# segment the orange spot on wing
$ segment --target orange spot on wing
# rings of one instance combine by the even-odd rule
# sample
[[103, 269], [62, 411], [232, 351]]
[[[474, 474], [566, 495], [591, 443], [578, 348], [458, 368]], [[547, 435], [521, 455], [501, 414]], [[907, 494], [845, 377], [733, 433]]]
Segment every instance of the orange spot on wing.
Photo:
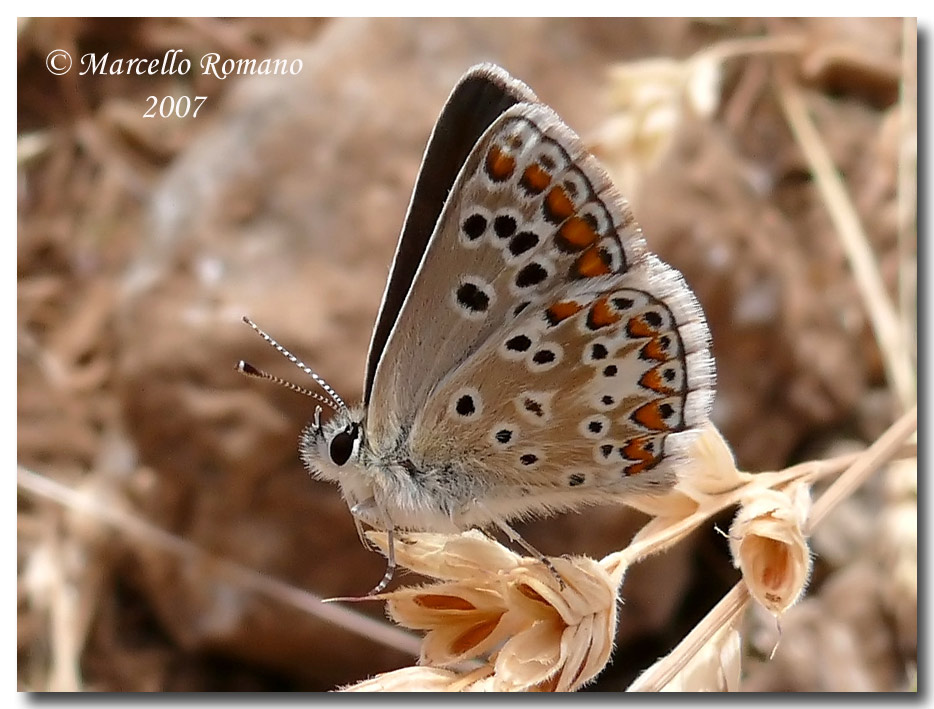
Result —
[[626, 477], [638, 474], [653, 466], [650, 462], [644, 461], [634, 463], [624, 468], [623, 473]]
[[505, 153], [498, 146], [494, 145], [489, 148], [486, 159], [486, 168], [488, 173], [493, 180], [499, 182], [504, 181], [512, 175], [516, 164], [515, 158]]
[[550, 323], [555, 325], [571, 317], [581, 311], [584, 306], [574, 301], [563, 301], [554, 304], [546, 310], [546, 315]]
[[563, 188], [558, 185], [549, 191], [546, 196], [544, 202], [545, 213], [547, 218], [554, 223], [559, 223], [563, 221], [574, 214], [575, 208], [573, 203]]
[[536, 163], [533, 163], [526, 168], [521, 179], [521, 183], [526, 190], [532, 194], [538, 194], [544, 191], [551, 182], [551, 175]]
[[591, 246], [579, 256], [574, 265], [573, 270], [578, 277], [587, 278], [610, 274], [609, 262], [609, 258], [601, 249]]
[[661, 446], [652, 436], [647, 436], [630, 439], [622, 449], [623, 455], [628, 459], [636, 462], [626, 467], [623, 472], [627, 476], [638, 474], [649, 468], [654, 467], [661, 458]]
[[670, 426], [666, 422], [663, 413], [663, 407], [668, 405], [661, 401], [651, 401], [641, 406], [632, 413], [631, 418], [640, 425], [650, 430], [661, 431], [665, 431], [670, 430]]
[[660, 372], [660, 365], [645, 372], [641, 377], [639, 382], [642, 386], [662, 394], [671, 395], [676, 393], [663, 378]]
[[658, 331], [650, 326], [640, 315], [629, 319], [627, 330], [631, 337], [652, 337], [659, 333]]
[[588, 316], [588, 324], [592, 329], [596, 329], [614, 324], [620, 320], [621, 316], [614, 310], [610, 306], [606, 297], [597, 300], [593, 305]]
[[558, 234], [559, 246], [568, 251], [579, 251], [594, 244], [598, 240], [598, 235], [590, 223], [578, 216], [571, 216], [560, 228]]
[[640, 353], [642, 358], [665, 362], [669, 360], [668, 348], [664, 337], [653, 337], [649, 342], [644, 345]]

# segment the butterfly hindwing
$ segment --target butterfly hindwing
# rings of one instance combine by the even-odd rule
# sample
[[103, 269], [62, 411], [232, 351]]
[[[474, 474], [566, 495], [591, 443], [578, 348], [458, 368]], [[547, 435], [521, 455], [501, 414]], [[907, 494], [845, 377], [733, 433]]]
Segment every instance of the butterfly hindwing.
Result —
[[572, 498], [565, 491], [626, 491], [671, 483], [671, 462], [679, 457], [692, 430], [705, 422], [712, 398], [713, 374], [706, 323], [694, 297], [679, 274], [647, 251], [631, 214], [601, 167], [551, 109], [536, 103], [517, 103], [503, 112], [476, 143], [456, 179], [377, 367], [367, 415], [367, 434], [376, 452], [404, 446], [416, 468], [448, 468], [461, 475], [476, 475], [524, 495], [563, 490], [560, 506]]
[[[546, 301], [528, 307], [481, 346], [464, 364], [451, 373], [434, 392], [412, 429], [411, 448], [421, 460], [451, 459], [466, 462], [485, 476], [506, 478], [518, 496], [541, 501], [542, 495], [554, 490], [556, 508], [603, 494], [634, 492], [667, 487], [672, 481], [672, 462], [680, 459], [694, 428], [707, 417], [713, 374], [712, 362], [707, 351], [703, 320], [685, 320], [695, 305], [676, 291], [659, 298], [659, 289], [679, 287], [677, 273], [653, 258], [641, 267], [618, 276], [609, 288], [589, 291], [569, 285], [548, 294]], [[521, 507], [521, 501], [512, 500], [507, 508]]]

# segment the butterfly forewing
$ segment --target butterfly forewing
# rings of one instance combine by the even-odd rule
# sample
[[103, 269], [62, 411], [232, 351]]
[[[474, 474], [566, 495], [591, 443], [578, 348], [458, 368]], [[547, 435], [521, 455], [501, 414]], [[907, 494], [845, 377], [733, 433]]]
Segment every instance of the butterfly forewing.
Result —
[[503, 112], [477, 142], [456, 180], [377, 369], [366, 424], [375, 451], [404, 448], [416, 469], [443, 469], [484, 480], [489, 489], [516, 490], [519, 497], [535, 490], [635, 490], [671, 484], [671, 462], [680, 456], [691, 431], [706, 420], [712, 396], [713, 372], [706, 325], [698, 304], [678, 273], [647, 252], [636, 224], [605, 173], [572, 132], [545, 105], [520, 103]]
[[480, 137], [493, 121], [510, 107], [520, 102], [536, 102], [535, 94], [525, 85], [495, 65], [485, 64], [473, 68], [463, 76], [449, 98], [432, 132], [413, 193], [370, 346], [364, 390], [365, 403], [369, 403], [377, 366], [418, 267], [452, 186], [464, 162]]

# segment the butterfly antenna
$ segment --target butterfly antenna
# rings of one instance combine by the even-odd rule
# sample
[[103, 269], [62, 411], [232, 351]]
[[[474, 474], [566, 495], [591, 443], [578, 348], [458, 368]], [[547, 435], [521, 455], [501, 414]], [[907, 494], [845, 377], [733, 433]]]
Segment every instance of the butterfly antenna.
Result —
[[323, 403], [337, 413], [339, 407], [331, 400], [317, 393], [259, 369], [241, 359], [236, 366], [236, 370], [245, 375], [262, 379], [266, 379], [298, 393], [308, 396], [318, 401]]
[[[342, 399], [327, 382], [260, 328], [245, 315], [242, 320], [247, 324], [268, 343], [312, 378], [334, 401], [342, 409], [348, 408]], [[292, 388], [289, 383], [271, 375], [262, 376], [263, 372], [260, 377], [276, 381]], [[247, 365], [256, 372], [262, 371]], [[258, 376], [245, 371], [243, 372], [252, 376]], [[243, 371], [239, 365], [238, 370]]]

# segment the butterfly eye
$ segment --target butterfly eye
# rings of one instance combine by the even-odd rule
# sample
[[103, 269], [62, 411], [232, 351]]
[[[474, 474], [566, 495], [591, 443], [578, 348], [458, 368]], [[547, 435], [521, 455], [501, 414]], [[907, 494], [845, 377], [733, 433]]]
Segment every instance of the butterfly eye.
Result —
[[339, 466], [343, 466], [350, 458], [354, 450], [355, 443], [358, 436], [358, 428], [357, 424], [353, 424], [333, 437], [329, 447], [329, 454], [333, 463]]

